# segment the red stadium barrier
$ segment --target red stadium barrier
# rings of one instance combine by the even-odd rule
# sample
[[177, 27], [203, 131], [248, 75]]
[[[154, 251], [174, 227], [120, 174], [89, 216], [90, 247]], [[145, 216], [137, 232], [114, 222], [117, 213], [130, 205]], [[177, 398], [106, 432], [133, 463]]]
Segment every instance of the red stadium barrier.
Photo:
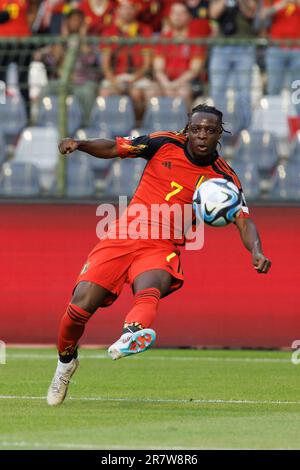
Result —
[[[269, 275], [258, 275], [251, 265], [251, 258], [240, 242], [238, 232], [234, 226], [223, 228], [206, 228], [204, 250], [183, 252], [182, 259], [185, 276], [185, 284], [182, 289], [161, 301], [158, 317], [153, 325], [158, 333], [157, 346], [257, 347], [268, 348], [287, 347], [300, 336], [299, 266], [300, 262], [300, 207], [272, 208], [252, 208], [252, 215], [260, 230], [266, 253], [274, 263]], [[55, 343], [58, 323], [67, 305], [75, 279], [82, 266], [89, 251], [97, 241], [95, 231], [97, 221], [94, 205], [65, 205], [2, 204], [1, 209], [1, 219], [0, 275], [1, 297], [0, 338], [9, 343]], [[82, 343], [109, 344], [119, 336], [123, 319], [131, 304], [131, 294], [127, 286], [122, 294], [112, 307], [98, 311], [88, 326]]]

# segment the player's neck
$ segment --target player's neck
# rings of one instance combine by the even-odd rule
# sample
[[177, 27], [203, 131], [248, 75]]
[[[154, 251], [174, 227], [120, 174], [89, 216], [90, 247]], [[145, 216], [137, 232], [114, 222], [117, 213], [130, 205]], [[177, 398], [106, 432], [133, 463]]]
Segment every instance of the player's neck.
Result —
[[188, 141], [185, 145], [185, 154], [189, 161], [195, 165], [200, 166], [209, 166], [213, 164], [218, 158], [219, 157], [218, 153], [216, 149], [210, 154], [205, 156], [199, 156], [197, 157], [191, 152]]

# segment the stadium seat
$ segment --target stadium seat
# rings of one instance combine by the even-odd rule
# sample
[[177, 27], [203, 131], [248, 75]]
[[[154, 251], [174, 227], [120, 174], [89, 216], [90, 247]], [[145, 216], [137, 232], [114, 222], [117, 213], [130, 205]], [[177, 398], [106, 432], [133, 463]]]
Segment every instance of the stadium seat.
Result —
[[93, 172], [90, 164], [88, 159], [83, 159], [81, 162], [77, 160], [73, 161], [71, 159], [68, 161], [67, 170], [66, 193], [68, 197], [91, 197], [95, 195], [95, 185]]
[[[59, 96], [44, 96], [41, 101], [38, 113], [37, 124], [39, 126], [54, 127], [58, 127], [59, 123], [58, 121], [59, 111]], [[66, 100], [67, 110], [67, 116], [68, 134], [73, 136], [76, 131], [80, 126], [82, 121], [82, 113], [78, 99], [74, 96], [68, 96]]]
[[296, 135], [291, 143], [290, 148], [288, 159], [290, 161], [296, 162], [300, 162], [300, 132], [299, 130], [296, 134]]
[[3, 133], [6, 144], [12, 144], [20, 133], [27, 123], [27, 117], [24, 99], [20, 94], [17, 93], [12, 96], [6, 96], [6, 100], [5, 104], [0, 104], [0, 127]]
[[253, 131], [263, 131], [273, 133], [278, 139], [278, 146], [280, 155], [285, 156], [288, 152], [288, 138], [290, 132], [288, 122], [288, 117], [297, 115], [295, 107], [291, 102], [290, 95], [283, 93], [282, 95], [270, 96], [265, 96], [260, 100], [260, 104], [255, 109], [253, 113], [250, 129]]
[[0, 126], [0, 168], [3, 163], [4, 163], [6, 156], [6, 149], [4, 135], [3, 129]]
[[105, 193], [108, 196], [118, 196], [124, 195], [129, 197], [133, 195], [140, 180], [143, 171], [147, 162], [143, 159], [138, 158], [136, 159], [130, 159], [118, 160], [114, 161], [107, 178], [107, 183]]
[[257, 167], [255, 164], [249, 162], [239, 161], [241, 162], [235, 161], [232, 163], [232, 167], [237, 174], [241, 182], [243, 190], [245, 195], [248, 200], [253, 200], [258, 198], [260, 194], [260, 181], [258, 172]]
[[159, 97], [152, 97], [147, 105], [141, 128], [143, 129], [142, 134], [164, 130], [179, 131], [185, 127], [187, 120], [187, 109], [184, 100], [181, 98]]
[[51, 127], [46, 128], [40, 127], [29, 127], [24, 129], [20, 137], [15, 150], [13, 161], [18, 162], [28, 162], [37, 166], [41, 173], [41, 177], [42, 185], [46, 188], [50, 188], [52, 182], [54, 177], [54, 173], [58, 160], [58, 147], [57, 147], [59, 138], [57, 130]]
[[[93, 157], [83, 152], [79, 151], [75, 151], [70, 158], [71, 161], [77, 160], [82, 162], [88, 160], [94, 176], [95, 181], [96, 189], [102, 192], [105, 190], [106, 184], [106, 179], [113, 163], [113, 159], [105, 159]], [[83, 129], [79, 129], [76, 133], [75, 137], [81, 140], [89, 139], [102, 138], [106, 138], [110, 139], [112, 136], [103, 131], [99, 131], [98, 129], [88, 128]]]
[[285, 162], [285, 163], [278, 165], [276, 174], [273, 186], [268, 195], [267, 194], [267, 199], [280, 200], [300, 200], [300, 162], [290, 161]]
[[133, 105], [130, 97], [124, 95], [120, 96], [114, 95], [103, 98], [99, 96], [96, 101], [91, 112], [89, 127], [104, 132], [112, 137], [129, 135], [131, 130], [134, 126], [135, 120]]
[[8, 163], [4, 163], [0, 176], [0, 194], [3, 196], [37, 196], [41, 193], [40, 180], [40, 174], [38, 168], [31, 163], [21, 162], [12, 162]]
[[216, 103], [217, 108], [222, 110], [223, 114], [224, 129], [231, 134], [223, 133], [222, 137], [224, 140], [232, 138], [234, 139], [245, 126], [244, 123], [244, 117], [242, 111], [239, 106], [238, 102], [235, 100], [234, 96], [235, 95], [231, 96], [230, 95], [225, 97], [223, 102]]
[[263, 95], [263, 82], [259, 65], [258, 64], [254, 64], [252, 68], [252, 73], [251, 94], [251, 101], [252, 109], [254, 109], [260, 101]]
[[239, 142], [234, 152], [235, 160], [247, 163], [251, 163], [256, 164], [261, 176], [267, 175], [274, 170], [278, 162], [279, 158], [276, 139], [270, 132], [256, 131], [251, 132], [244, 129], [240, 134]]

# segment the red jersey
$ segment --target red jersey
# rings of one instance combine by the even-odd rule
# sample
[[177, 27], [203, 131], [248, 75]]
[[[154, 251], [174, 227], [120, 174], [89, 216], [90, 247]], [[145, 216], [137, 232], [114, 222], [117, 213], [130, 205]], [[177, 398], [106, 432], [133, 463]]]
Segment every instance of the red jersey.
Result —
[[99, 13], [99, 14], [91, 8], [89, 0], [82, 0], [79, 5], [78, 8], [84, 13], [86, 21], [88, 25], [88, 34], [100, 35], [105, 28], [109, 27], [112, 23], [115, 9], [116, 5], [115, 1], [109, 0], [106, 7], [103, 12]]
[[[144, 65], [144, 57], [145, 52], [149, 51], [150, 47], [146, 45], [141, 45], [137, 44], [133, 45], [119, 45], [116, 44], [112, 45], [107, 45], [103, 46], [102, 51], [112, 52], [112, 62], [114, 65], [114, 74], [133, 73]], [[151, 38], [152, 34], [152, 31], [150, 27], [140, 22], [133, 22], [129, 27], [127, 32], [124, 32], [123, 28], [115, 24], [105, 30], [102, 37], [131, 38], [138, 37]]]
[[[117, 229], [122, 230], [127, 229], [130, 223], [134, 218], [130, 211], [134, 205], [141, 205], [148, 210], [146, 215], [153, 214], [152, 209], [160, 205], [167, 204], [170, 208], [177, 204], [183, 215], [186, 205], [191, 206], [196, 185], [201, 177], [205, 179], [216, 178], [225, 178], [231, 180], [240, 190], [242, 194], [243, 206], [239, 217], [249, 217], [249, 212], [239, 179], [233, 170], [217, 152], [205, 163], [196, 162], [188, 150], [186, 137], [182, 134], [170, 132], [158, 132], [133, 139], [120, 137], [116, 139], [118, 154], [121, 158], [131, 158], [142, 157], [148, 161], [137, 189], [126, 211], [117, 222]], [[175, 238], [176, 227], [171, 219], [170, 240], [176, 245], [184, 245], [185, 241], [184, 233], [180, 238]], [[141, 232], [146, 232], [145, 238], [150, 238], [151, 223], [150, 216], [141, 223]], [[159, 223], [159, 235], [163, 233], [165, 221], [163, 216], [155, 221]]]
[[[300, 8], [297, 4], [290, 2], [283, 8], [276, 13], [272, 18], [272, 22], [269, 33], [271, 38], [275, 40], [286, 39], [300, 39]], [[265, 7], [269, 7], [276, 4], [282, 0], [272, 0], [270, 1], [265, 1], [264, 4]]]
[[[200, 59], [204, 56], [205, 48], [196, 45], [184, 44], [164, 44], [166, 45], [161, 45], [156, 48], [156, 56], [164, 58], [165, 62], [165, 70], [166, 74], [170, 80], [175, 80], [188, 70], [193, 59], [199, 58]], [[162, 33], [161, 38], [171, 39], [175, 37], [172, 31], [168, 32], [163, 34]], [[197, 36], [190, 30], [186, 38], [194, 38]]]
[[159, 31], [161, 28], [162, 13], [163, 3], [162, 1], [154, 0], [139, 0], [139, 9], [138, 20], [145, 24], [149, 24], [154, 31]]
[[9, 13], [10, 17], [9, 21], [5, 23], [0, 25], [0, 37], [6, 37], [12, 36], [21, 37], [30, 36], [31, 34], [27, 19], [28, 5], [27, 7], [28, 2], [25, 0], [0, 0], [0, 10], [5, 10]]
[[210, 36], [212, 32], [210, 24], [208, 19], [196, 18], [191, 20], [190, 28], [191, 34], [195, 37], [201, 37], [205, 38]]

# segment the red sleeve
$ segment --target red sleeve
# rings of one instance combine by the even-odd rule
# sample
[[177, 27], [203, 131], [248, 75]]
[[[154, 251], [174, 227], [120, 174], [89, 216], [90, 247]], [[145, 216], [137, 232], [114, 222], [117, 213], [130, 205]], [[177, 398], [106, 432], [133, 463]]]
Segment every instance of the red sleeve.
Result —
[[135, 158], [140, 157], [149, 160], [153, 157], [160, 147], [170, 141], [170, 137], [165, 133], [155, 133], [153, 134], [140, 136], [136, 138], [130, 137], [116, 137], [116, 144], [119, 158]]
[[139, 157], [148, 158], [147, 152], [149, 147], [150, 140], [149, 136], [141, 136], [136, 138], [128, 137], [117, 137], [116, 140], [118, 155], [121, 158], [135, 158]]

